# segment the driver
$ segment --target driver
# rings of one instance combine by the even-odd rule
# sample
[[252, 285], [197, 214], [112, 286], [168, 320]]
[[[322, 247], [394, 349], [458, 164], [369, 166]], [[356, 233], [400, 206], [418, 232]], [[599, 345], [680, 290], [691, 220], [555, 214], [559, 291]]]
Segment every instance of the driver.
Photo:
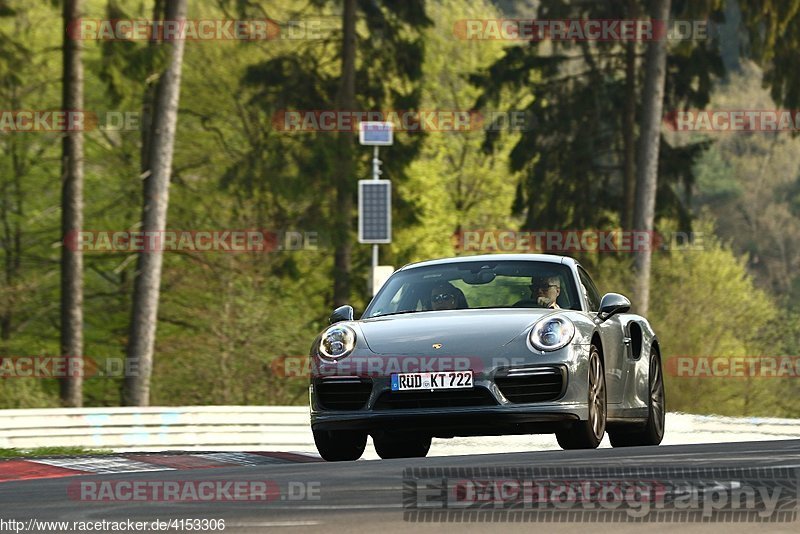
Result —
[[531, 296], [531, 300], [535, 301], [539, 307], [555, 309], [560, 309], [560, 306], [556, 303], [561, 291], [560, 280], [558, 276], [536, 276], [532, 277], [530, 286]]
[[449, 283], [444, 282], [436, 285], [432, 288], [430, 299], [431, 301], [432, 310], [436, 311], [441, 310], [452, 310], [457, 308], [457, 289]]

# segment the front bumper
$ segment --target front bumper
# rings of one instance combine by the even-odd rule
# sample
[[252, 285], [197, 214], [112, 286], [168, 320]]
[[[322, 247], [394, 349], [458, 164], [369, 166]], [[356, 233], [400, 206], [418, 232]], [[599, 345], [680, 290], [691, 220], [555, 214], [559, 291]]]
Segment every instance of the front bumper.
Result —
[[570, 406], [548, 404], [535, 407], [527, 406], [505, 406], [435, 409], [395, 410], [388, 412], [369, 411], [365, 412], [324, 412], [312, 413], [311, 422], [313, 430], [363, 430], [369, 433], [400, 430], [425, 433], [434, 437], [475, 436], [552, 433], [569, 428], [573, 422], [587, 418], [587, 406], [574, 405]]
[[[391, 392], [391, 376], [332, 376], [328, 374], [313, 376], [310, 387], [311, 425], [314, 430], [363, 430], [371, 433], [400, 430], [422, 432], [439, 437], [550, 433], [569, 428], [574, 422], [588, 419], [586, 358], [582, 356], [586, 348], [581, 345], [573, 345], [560, 351], [540, 356], [523, 364], [488, 368], [473, 373], [473, 390]], [[531, 376], [546, 372], [561, 374], [559, 389], [548, 389], [546, 396], [528, 392], [516, 381], [509, 387], [508, 376], [520, 374]], [[334, 387], [349, 383], [350, 390], [361, 395], [348, 405], [341, 402], [346, 397], [329, 394]]]

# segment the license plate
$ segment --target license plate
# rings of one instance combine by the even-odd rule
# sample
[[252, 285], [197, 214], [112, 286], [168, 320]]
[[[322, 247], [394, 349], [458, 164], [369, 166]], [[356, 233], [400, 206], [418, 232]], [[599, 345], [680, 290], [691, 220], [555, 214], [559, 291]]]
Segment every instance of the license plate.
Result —
[[391, 375], [391, 391], [424, 390], [463, 389], [473, 387], [473, 374], [471, 370], [466, 371], [415, 373], [395, 373]]

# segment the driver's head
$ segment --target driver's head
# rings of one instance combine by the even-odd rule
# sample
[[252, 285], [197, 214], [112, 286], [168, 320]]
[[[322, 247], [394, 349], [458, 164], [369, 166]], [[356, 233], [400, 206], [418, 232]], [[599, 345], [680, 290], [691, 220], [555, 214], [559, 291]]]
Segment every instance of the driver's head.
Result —
[[561, 290], [560, 281], [557, 275], [546, 275], [536, 276], [532, 277], [530, 287], [532, 300], [536, 300], [539, 306], [544, 307], [554, 307]]
[[456, 309], [457, 305], [456, 289], [450, 283], [439, 283], [432, 288], [431, 295], [431, 300], [432, 310], [449, 310]]

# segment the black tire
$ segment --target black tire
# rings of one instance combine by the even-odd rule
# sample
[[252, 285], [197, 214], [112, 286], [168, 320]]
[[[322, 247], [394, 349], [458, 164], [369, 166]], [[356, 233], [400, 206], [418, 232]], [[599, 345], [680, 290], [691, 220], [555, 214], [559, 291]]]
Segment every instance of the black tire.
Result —
[[430, 436], [423, 436], [404, 433], [382, 433], [373, 436], [373, 441], [376, 452], [381, 459], [387, 459], [424, 457], [428, 454], [432, 440]]
[[351, 461], [358, 460], [362, 455], [366, 447], [367, 436], [366, 432], [344, 430], [338, 431], [322, 431], [312, 430], [316, 446], [319, 453], [322, 458], [327, 461]]
[[601, 443], [605, 433], [607, 410], [607, 397], [604, 367], [598, 350], [593, 343], [589, 350], [588, 373], [588, 402], [589, 416], [587, 420], [575, 423], [567, 430], [557, 432], [556, 437], [559, 444], [564, 450], [583, 449], [595, 449]]
[[610, 441], [613, 447], [648, 446], [656, 446], [660, 444], [664, 435], [665, 413], [665, 398], [662, 367], [659, 353], [654, 346], [651, 351], [649, 381], [648, 418], [644, 425], [628, 426], [621, 426], [609, 431]]

